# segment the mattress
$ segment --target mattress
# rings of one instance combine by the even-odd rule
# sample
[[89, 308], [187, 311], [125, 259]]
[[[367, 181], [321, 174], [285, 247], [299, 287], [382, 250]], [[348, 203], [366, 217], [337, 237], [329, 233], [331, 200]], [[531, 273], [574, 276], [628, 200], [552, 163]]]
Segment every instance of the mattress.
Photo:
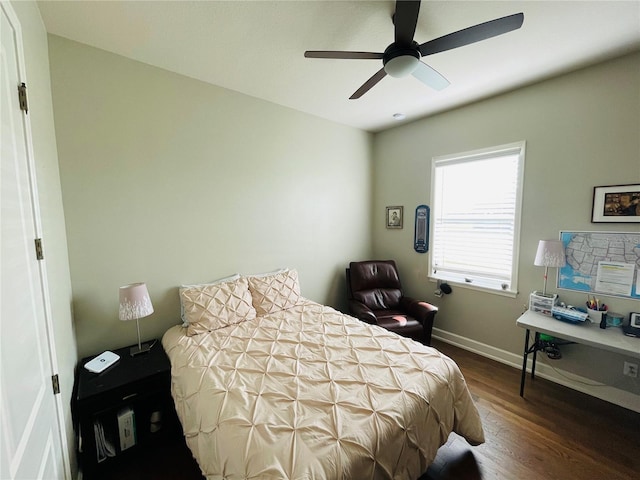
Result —
[[186, 327], [174, 326], [165, 333], [162, 342], [171, 362], [172, 393], [188, 446], [207, 479], [417, 479], [426, 469], [451, 432], [456, 432], [474, 446], [484, 441], [482, 425], [462, 374], [454, 361], [436, 350], [373, 325], [369, 325], [326, 306], [301, 298], [296, 306], [189, 337]]

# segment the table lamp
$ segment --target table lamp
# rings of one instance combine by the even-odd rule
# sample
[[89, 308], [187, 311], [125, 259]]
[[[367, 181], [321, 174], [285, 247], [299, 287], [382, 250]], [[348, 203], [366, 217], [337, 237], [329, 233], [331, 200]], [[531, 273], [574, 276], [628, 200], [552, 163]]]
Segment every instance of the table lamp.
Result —
[[141, 344], [139, 324], [139, 319], [151, 315], [154, 311], [145, 283], [136, 283], [119, 287], [119, 319], [123, 321], [136, 320], [138, 340], [138, 345], [130, 348], [130, 355], [133, 356], [147, 352], [151, 349], [151, 344]]
[[534, 262], [535, 266], [545, 266], [543, 296], [546, 296], [546, 289], [548, 274], [548, 268], [553, 267], [558, 268], [562, 267], [566, 264], [564, 246], [560, 240], [540, 240]]

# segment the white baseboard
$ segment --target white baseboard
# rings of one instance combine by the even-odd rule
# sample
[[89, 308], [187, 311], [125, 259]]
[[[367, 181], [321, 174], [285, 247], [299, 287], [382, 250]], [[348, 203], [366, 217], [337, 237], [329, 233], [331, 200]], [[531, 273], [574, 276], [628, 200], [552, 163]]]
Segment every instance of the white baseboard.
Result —
[[[536, 376], [540, 377], [622, 407], [640, 413], [640, 396], [617, 388], [606, 385], [592, 386], [593, 380], [582, 377], [569, 372], [565, 372], [559, 369], [554, 369], [541, 362], [536, 362]], [[436, 328], [433, 328], [433, 338], [479, 355], [521, 370], [522, 366], [522, 356]], [[526, 371], [530, 372], [532, 360], [529, 358]], [[519, 383], [513, 387], [519, 390]]]

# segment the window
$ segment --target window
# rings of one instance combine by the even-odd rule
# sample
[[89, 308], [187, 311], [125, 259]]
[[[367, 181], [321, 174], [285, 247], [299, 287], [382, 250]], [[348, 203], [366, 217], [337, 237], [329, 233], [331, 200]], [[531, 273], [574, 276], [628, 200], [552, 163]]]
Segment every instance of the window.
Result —
[[517, 273], [520, 218], [525, 149], [525, 141], [491, 148], [458, 154], [436, 157], [432, 161], [431, 203], [432, 207], [432, 247], [430, 273], [432, 278], [463, 284], [473, 288], [505, 293], [514, 296], [517, 292]]

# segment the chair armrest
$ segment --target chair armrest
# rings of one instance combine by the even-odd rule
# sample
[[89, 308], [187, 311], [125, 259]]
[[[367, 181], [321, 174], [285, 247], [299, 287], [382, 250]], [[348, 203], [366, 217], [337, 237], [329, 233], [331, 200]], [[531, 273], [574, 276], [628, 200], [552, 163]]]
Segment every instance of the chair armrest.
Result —
[[400, 300], [400, 307], [408, 313], [408, 314], [421, 321], [425, 319], [430, 316], [434, 316], [438, 311], [438, 307], [423, 301], [419, 301], [411, 297], [404, 296]]
[[351, 314], [360, 320], [372, 324], [376, 324], [377, 322], [376, 317], [372, 310], [370, 309], [363, 303], [353, 299], [349, 299], [348, 302], [349, 310]]
[[435, 316], [438, 311], [438, 307], [435, 306], [426, 302], [420, 301], [410, 297], [402, 297], [400, 300], [400, 307], [406, 311], [410, 315], [422, 323], [424, 331], [424, 345], [430, 345], [432, 332]]

